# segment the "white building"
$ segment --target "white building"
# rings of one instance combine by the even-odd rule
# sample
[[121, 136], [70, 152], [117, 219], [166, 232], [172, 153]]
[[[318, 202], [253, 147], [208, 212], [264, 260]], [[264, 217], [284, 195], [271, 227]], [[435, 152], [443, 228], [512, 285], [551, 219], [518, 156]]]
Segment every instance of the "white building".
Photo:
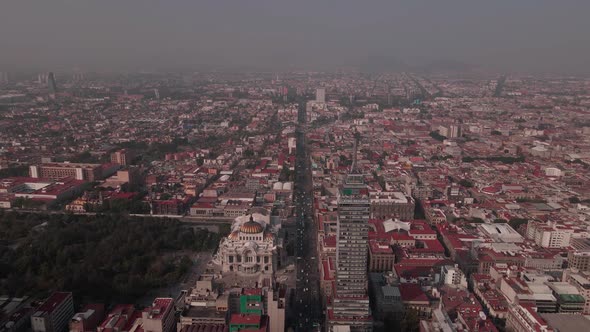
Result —
[[459, 268], [457, 264], [453, 265], [455, 266], [447, 265], [441, 267], [441, 282], [446, 285], [456, 285], [461, 286], [467, 288], [467, 280], [465, 275]]
[[548, 223], [530, 222], [527, 226], [527, 238], [535, 241], [536, 244], [545, 248], [563, 248], [569, 246], [574, 229], [563, 225], [559, 225], [554, 222], [549, 221]]
[[478, 225], [478, 229], [485, 235], [490, 238], [492, 238], [495, 242], [516, 243], [520, 243], [524, 242], [524, 238], [509, 225], [504, 223], [496, 223], [492, 224], [482, 224]]
[[271, 274], [275, 271], [277, 262], [277, 254], [280, 246], [275, 235], [271, 230], [268, 222], [263, 215], [256, 213], [249, 216], [248, 220], [244, 222], [245, 216], [236, 218], [232, 227], [232, 231], [227, 238], [222, 239], [214, 261], [222, 266], [222, 272], [237, 272], [248, 274], [266, 273]]
[[548, 167], [546, 168], [545, 169], [545, 175], [549, 177], [560, 177], [564, 174], [563, 173], [559, 168], [553, 167]]

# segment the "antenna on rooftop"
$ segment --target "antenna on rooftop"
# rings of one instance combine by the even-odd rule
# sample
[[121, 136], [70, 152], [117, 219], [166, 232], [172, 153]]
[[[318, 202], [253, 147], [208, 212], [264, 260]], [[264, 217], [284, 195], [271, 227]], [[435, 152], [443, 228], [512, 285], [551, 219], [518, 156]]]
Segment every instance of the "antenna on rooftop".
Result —
[[353, 173], [357, 171], [357, 155], [358, 143], [360, 139], [360, 135], [356, 129], [356, 127], [355, 126], [355, 131], [353, 135], [354, 137], [352, 162], [351, 169], [351, 173]]

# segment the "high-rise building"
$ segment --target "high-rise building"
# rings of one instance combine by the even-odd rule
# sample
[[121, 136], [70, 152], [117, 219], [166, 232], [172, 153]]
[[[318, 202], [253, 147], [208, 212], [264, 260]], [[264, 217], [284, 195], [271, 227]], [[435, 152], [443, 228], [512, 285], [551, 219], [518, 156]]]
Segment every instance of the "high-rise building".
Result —
[[46, 73], [39, 73], [37, 77], [37, 83], [42, 84], [47, 84], [48, 82], [48, 74]]
[[449, 138], [458, 138], [462, 136], [462, 129], [460, 125], [459, 125], [454, 124], [449, 126]]
[[110, 158], [112, 163], [120, 165], [125, 166], [129, 165], [134, 157], [133, 153], [130, 151], [126, 149], [121, 149], [111, 153]]
[[353, 170], [347, 177], [339, 192], [338, 203], [338, 219], [336, 257], [336, 282], [334, 292], [332, 309], [328, 311], [328, 326], [330, 331], [337, 330], [337, 326], [349, 326], [351, 331], [372, 331], [372, 319], [369, 305], [367, 267], [368, 234], [370, 211], [369, 193], [362, 174], [358, 173], [354, 168], [356, 162], [353, 162]]
[[320, 88], [316, 89], [316, 102], [319, 103], [325, 103], [325, 88]]
[[47, 82], [50, 94], [56, 94], [57, 92], [57, 87], [55, 79], [53, 72], [49, 72], [47, 78]]
[[69, 320], [71, 319], [74, 314], [74, 307], [72, 293], [66, 292], [55, 292], [31, 315], [31, 327], [34, 332], [65, 332], [67, 329]]

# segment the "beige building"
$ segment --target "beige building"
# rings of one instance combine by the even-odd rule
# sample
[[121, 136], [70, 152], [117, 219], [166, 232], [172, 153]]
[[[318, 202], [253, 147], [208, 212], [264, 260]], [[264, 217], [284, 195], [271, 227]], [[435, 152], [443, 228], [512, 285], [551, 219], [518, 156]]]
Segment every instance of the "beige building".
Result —
[[285, 320], [286, 298], [286, 289], [282, 288], [276, 289], [269, 289], [266, 295], [267, 306], [267, 314], [270, 320], [269, 332], [281, 332], [285, 331]]
[[174, 300], [171, 298], [155, 298], [152, 305], [146, 308], [142, 312], [142, 327], [145, 332], [173, 332], [176, 328], [176, 322], [174, 306]]
[[378, 219], [384, 219], [397, 218], [403, 220], [409, 220], [414, 218], [415, 201], [411, 196], [407, 196], [401, 192], [372, 192], [370, 195], [370, 200], [371, 218]]
[[590, 239], [572, 239], [571, 244], [572, 249], [568, 253], [568, 264], [570, 268], [574, 268], [583, 271], [590, 271]]
[[122, 149], [111, 153], [110, 158], [111, 156], [111, 163], [117, 164], [120, 165], [125, 166], [129, 165], [133, 158], [133, 157], [132, 153], [128, 150], [124, 149]]
[[55, 180], [59, 180], [68, 177], [78, 180], [83, 180], [91, 182], [99, 180], [115, 172], [118, 166], [106, 168], [103, 168], [101, 164], [95, 164], [73, 163], [63, 162], [65, 163], [46, 163], [38, 165], [33, 165], [29, 167], [29, 173], [31, 178], [43, 178]]

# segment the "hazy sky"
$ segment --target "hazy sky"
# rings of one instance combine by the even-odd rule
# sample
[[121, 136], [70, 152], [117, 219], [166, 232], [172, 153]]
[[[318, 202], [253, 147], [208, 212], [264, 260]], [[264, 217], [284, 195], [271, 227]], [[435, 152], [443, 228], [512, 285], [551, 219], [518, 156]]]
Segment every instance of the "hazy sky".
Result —
[[238, 1], [210, 0], [69, 0], [0, 0], [0, 66], [26, 67], [55, 66], [121, 68], [132, 66], [168, 67], [199, 64], [237, 66], [241, 65], [330, 67], [363, 64], [373, 57], [392, 58], [408, 63], [424, 63], [441, 60], [451, 60], [509, 70], [514, 69], [590, 73], [590, 0], [409, 0], [405, 1], [337, 0], [324, 1], [292, 0], [244, 0]]

